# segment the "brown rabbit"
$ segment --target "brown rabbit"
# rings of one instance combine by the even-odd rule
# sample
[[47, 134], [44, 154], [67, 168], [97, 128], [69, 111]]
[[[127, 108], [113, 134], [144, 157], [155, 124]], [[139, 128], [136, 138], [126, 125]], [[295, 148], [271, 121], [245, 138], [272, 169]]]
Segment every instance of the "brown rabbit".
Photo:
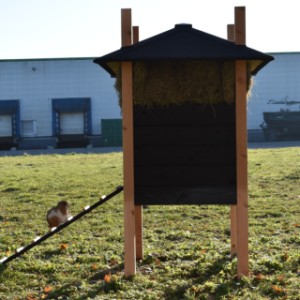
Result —
[[46, 218], [50, 228], [54, 227], [58, 227], [61, 224], [67, 221], [69, 216], [70, 216], [69, 211], [69, 205], [67, 201], [61, 201], [59, 202], [58, 202], [57, 206], [50, 209], [47, 213], [47, 214]]

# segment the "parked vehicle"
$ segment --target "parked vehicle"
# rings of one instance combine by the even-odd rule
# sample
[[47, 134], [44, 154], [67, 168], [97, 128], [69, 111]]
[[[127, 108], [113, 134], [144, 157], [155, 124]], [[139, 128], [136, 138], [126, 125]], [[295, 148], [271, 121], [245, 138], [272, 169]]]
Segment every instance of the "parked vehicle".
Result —
[[300, 104], [300, 101], [288, 100], [286, 96], [283, 100], [269, 100], [268, 104], [282, 105], [281, 109], [277, 112], [263, 112], [263, 116], [264, 122], [259, 126], [263, 129], [264, 136], [267, 141], [274, 141], [284, 139], [295, 139], [300, 138], [300, 105], [297, 110], [292, 111], [292, 106]]

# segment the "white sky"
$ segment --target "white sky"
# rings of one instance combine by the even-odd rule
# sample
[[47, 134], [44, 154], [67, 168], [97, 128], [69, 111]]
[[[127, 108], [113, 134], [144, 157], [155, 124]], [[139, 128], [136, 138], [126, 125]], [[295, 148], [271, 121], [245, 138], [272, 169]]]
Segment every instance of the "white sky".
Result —
[[300, 52], [300, 20], [298, 6], [299, 0], [205, 0], [112, 0], [0, 0], [0, 59], [37, 58], [76, 57], [98, 57], [120, 48], [121, 27], [120, 22], [121, 8], [132, 8], [132, 24], [140, 27], [140, 40], [144, 39], [170, 29], [177, 23], [190, 23], [195, 28], [226, 39], [227, 24], [234, 23], [234, 6], [246, 6], [246, 18], [247, 46], [263, 52]]

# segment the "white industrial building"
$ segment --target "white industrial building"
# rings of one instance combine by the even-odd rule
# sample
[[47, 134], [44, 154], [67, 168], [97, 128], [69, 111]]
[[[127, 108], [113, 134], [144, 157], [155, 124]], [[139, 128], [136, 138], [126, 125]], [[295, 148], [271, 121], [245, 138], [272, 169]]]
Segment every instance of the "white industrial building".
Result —
[[[78, 146], [84, 147], [89, 146], [120, 146], [122, 138], [121, 133], [121, 112], [118, 101], [118, 97], [114, 88], [114, 79], [105, 71], [93, 62], [93, 58], [74, 58], [70, 59], [41, 59], [19, 60], [0, 60], [0, 149], [8, 149], [12, 148], [27, 149]], [[300, 52], [298, 53], [271, 53], [275, 60], [271, 62], [254, 77], [253, 84], [248, 100], [248, 124], [249, 142], [263, 141], [264, 137], [261, 125], [264, 120], [263, 113], [284, 110], [299, 110], [299, 105], [288, 105], [268, 104], [269, 100], [282, 101], [280, 100], [300, 101]]]
[[92, 58], [80, 58], [76, 59], [43, 59], [21, 60], [0, 60], [0, 147], [5, 148], [15, 147], [21, 149], [58, 147], [71, 146], [85, 146], [89, 145], [98, 146], [105, 145], [105, 141], [101, 137], [103, 124], [106, 119], [119, 121], [121, 117], [120, 108], [118, 104], [118, 98], [114, 88], [114, 80], [107, 73], [94, 63]]

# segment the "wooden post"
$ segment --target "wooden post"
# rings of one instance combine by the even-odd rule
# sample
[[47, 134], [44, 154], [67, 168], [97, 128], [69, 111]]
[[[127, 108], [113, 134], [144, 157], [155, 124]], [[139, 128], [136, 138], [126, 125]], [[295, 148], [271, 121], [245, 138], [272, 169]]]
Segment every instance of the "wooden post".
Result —
[[139, 43], [139, 27], [137, 26], [133, 26], [133, 44], [137, 43], [138, 41]]
[[122, 47], [129, 46], [132, 44], [132, 32], [131, 23], [132, 25], [131, 16], [131, 9], [122, 9], [121, 12], [121, 23], [122, 29], [121, 27], [121, 32], [122, 38], [121, 36], [122, 42]]
[[[123, 164], [124, 172], [123, 170], [124, 182], [124, 231], [125, 245], [124, 250], [125, 276], [127, 277], [136, 274], [136, 253], [135, 230], [135, 216], [134, 193], [134, 164], [133, 141], [133, 114], [132, 91], [132, 62], [122, 62], [122, 94], [123, 134]], [[132, 42], [131, 13], [131, 9], [122, 9], [121, 13], [122, 33], [122, 46], [130, 46]]]
[[[248, 194], [247, 171], [247, 104], [246, 100], [247, 88], [247, 69], [245, 60], [237, 60], [235, 63], [236, 102], [236, 135], [237, 181], [237, 252], [238, 262], [237, 270], [238, 276], [249, 275], [248, 256], [249, 256], [248, 241]], [[238, 45], [245, 45], [245, 28], [246, 30], [245, 21], [245, 7], [235, 7], [235, 43]]]
[[[237, 252], [237, 205], [231, 205], [230, 210], [231, 230], [230, 229], [231, 235], [231, 255], [235, 255]], [[228, 40], [234, 42], [235, 38], [234, 36], [235, 34], [235, 29], [233, 24], [229, 24], [227, 27], [227, 36]]]
[[227, 27], [227, 39], [232, 42], [236, 41], [235, 40], [234, 33], [235, 35], [235, 28], [234, 24], [228, 24]]
[[[137, 260], [141, 260], [143, 257], [143, 222], [142, 213], [143, 213], [142, 209], [142, 205], [136, 205], [135, 208], [135, 220], [136, 240], [136, 258]], [[137, 43], [139, 40], [139, 27], [137, 26], [133, 26], [133, 43]]]

